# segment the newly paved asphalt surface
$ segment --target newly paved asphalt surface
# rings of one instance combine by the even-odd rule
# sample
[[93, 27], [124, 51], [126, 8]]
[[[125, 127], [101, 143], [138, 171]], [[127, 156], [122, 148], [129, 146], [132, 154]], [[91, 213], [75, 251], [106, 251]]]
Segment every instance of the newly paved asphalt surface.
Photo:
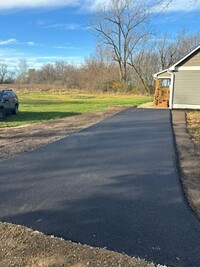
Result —
[[9, 159], [0, 163], [0, 220], [25, 225], [41, 231], [75, 241], [95, 246], [105, 247], [109, 249], [148, 259], [158, 263], [184, 267], [200, 267], [200, 224], [186, 205], [180, 188], [176, 165], [176, 160], [170, 118], [170, 112], [166, 110], [150, 110], [130, 109], [120, 113], [76, 134], [54, 143], [27, 153]]

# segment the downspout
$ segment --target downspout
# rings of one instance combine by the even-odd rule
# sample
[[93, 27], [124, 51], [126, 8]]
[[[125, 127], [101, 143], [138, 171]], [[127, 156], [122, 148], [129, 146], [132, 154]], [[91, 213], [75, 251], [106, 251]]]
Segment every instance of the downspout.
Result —
[[154, 84], [154, 90], [155, 88], [154, 94], [153, 105], [154, 107], [155, 99], [156, 89], [156, 85], [157, 75], [153, 74]]
[[171, 79], [170, 92], [169, 107], [170, 110], [174, 109], [173, 108], [173, 104], [174, 90], [174, 80], [175, 76], [174, 73], [168, 70], [166, 71], [171, 75]]

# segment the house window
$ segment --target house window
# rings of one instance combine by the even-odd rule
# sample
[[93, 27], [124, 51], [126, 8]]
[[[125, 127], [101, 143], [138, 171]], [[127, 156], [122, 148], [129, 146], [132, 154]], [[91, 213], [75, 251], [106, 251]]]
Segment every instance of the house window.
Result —
[[162, 78], [164, 79], [160, 79], [160, 87], [163, 88], [169, 88], [171, 83], [171, 79], [169, 78]]

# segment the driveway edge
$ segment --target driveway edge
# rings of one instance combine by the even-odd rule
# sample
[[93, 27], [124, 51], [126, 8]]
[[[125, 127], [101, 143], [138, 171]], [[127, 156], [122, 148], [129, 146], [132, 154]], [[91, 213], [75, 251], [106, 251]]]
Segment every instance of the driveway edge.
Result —
[[200, 170], [199, 161], [200, 163], [200, 157], [197, 152], [197, 148], [190, 135], [187, 129], [186, 116], [185, 111], [181, 110], [174, 110], [171, 112], [172, 118], [172, 123], [177, 155], [177, 162], [180, 180], [184, 197], [188, 205], [200, 222], [200, 205], [199, 200], [200, 184], [199, 180]]

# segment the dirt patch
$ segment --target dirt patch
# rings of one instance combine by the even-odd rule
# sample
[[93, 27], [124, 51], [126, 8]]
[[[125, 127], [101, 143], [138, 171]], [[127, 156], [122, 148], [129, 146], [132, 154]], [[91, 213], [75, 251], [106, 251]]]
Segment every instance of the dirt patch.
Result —
[[138, 106], [137, 107], [137, 108], [152, 109], [168, 109], [168, 107], [153, 106], [153, 102], [149, 102], [142, 104]]
[[188, 129], [187, 124], [186, 113], [183, 111], [172, 111], [173, 126], [174, 130], [179, 159], [180, 172], [181, 182], [182, 183], [186, 198], [189, 204], [200, 220], [200, 178], [199, 180], [200, 174], [200, 146], [195, 144], [194, 139], [196, 140], [195, 136], [199, 136], [199, 132], [195, 131], [197, 133], [192, 137]]
[[6, 267], [10, 266], [21, 267], [25, 266], [32, 267], [42, 267], [47, 266], [56, 267], [60, 266], [83, 267], [109, 267], [113, 266], [118, 267], [154, 267], [154, 264], [125, 255], [109, 251], [105, 249], [95, 248], [85, 245], [76, 244], [62, 239], [45, 235], [37, 231], [33, 231], [25, 227], [4, 223], [0, 223], [0, 267]]
[[[112, 267], [149, 267], [162, 266], [152, 264], [140, 259], [98, 248], [94, 248], [86, 245], [76, 244], [72, 242], [46, 235], [28, 228], [7, 223], [0, 223], [0, 266], [3, 267], [13, 266], [18, 267], [59, 267], [63, 266], [80, 267]], [[65, 118], [57, 120], [17, 127], [7, 128], [0, 128], [0, 150], [1, 148], [0, 161], [17, 154], [34, 149], [65, 137], [82, 129], [90, 126], [126, 108], [122, 106], [118, 107], [114, 106], [108, 110]]]
[[155, 108], [153, 106], [153, 102], [149, 102], [142, 104], [137, 107], [138, 108], [148, 108], [146, 109], [151, 108]]

